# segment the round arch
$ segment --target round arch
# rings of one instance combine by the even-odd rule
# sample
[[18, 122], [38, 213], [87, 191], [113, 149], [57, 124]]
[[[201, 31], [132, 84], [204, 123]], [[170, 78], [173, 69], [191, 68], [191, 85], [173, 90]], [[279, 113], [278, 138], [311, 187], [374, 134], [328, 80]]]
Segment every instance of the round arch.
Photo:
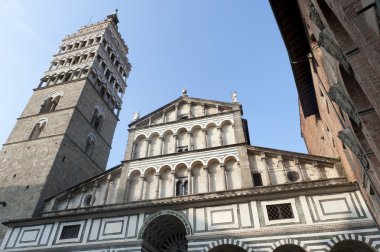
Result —
[[194, 125], [190, 128], [190, 132], [192, 132], [193, 134], [194, 130], [198, 129], [202, 130], [203, 129], [202, 126], [203, 125], [197, 124], [195, 125]]
[[367, 238], [357, 234], [346, 234], [342, 235], [338, 235], [332, 238], [328, 243], [331, 252], [337, 252], [346, 251], [347, 247], [351, 247], [355, 245], [362, 248], [364, 250], [359, 250], [357, 251], [364, 252], [373, 252], [378, 250], [374, 247], [376, 247], [373, 243], [374, 241], [368, 243], [369, 241]]
[[[220, 246], [227, 245], [231, 245], [241, 249], [242, 250], [249, 252], [253, 252], [255, 251], [243, 242], [235, 239], [220, 239], [219, 241], [213, 242], [207, 247], [202, 250], [202, 252], [206, 252], [210, 251], [211, 252], [215, 250], [212, 250]], [[216, 249], [215, 251], [217, 251]], [[227, 251], [229, 251], [228, 249]]]
[[[177, 211], [171, 210], [161, 210], [152, 214], [145, 219], [143, 224], [139, 231], [138, 236], [138, 240], [143, 241], [143, 244], [146, 243], [150, 244], [157, 248], [157, 250], [162, 251], [172, 251], [167, 248], [174, 246], [181, 245], [182, 249], [181, 251], [187, 251], [187, 242], [186, 237], [192, 234], [191, 226], [186, 216], [182, 213]], [[166, 225], [162, 225], [163, 222]]]
[[240, 161], [238, 157], [239, 156], [233, 155], [235, 154], [231, 154], [226, 156], [222, 159], [222, 163], [224, 163], [224, 164], [229, 161], [232, 160], [237, 161], [235, 162], [239, 162]]
[[136, 168], [134, 169], [128, 173], [128, 178], [132, 178], [130, 177], [136, 174], [140, 174], [138, 175], [141, 176], [142, 172], [140, 169]]
[[219, 127], [220, 125], [221, 127], [227, 124], [230, 124], [232, 127], [234, 125], [233, 121], [229, 119], [226, 119], [222, 121], [219, 123]]
[[192, 233], [192, 231], [190, 223], [187, 218], [183, 213], [173, 210], [161, 210], [159, 211], [154, 213], [150, 215], [145, 219], [143, 224], [139, 231], [138, 235], [138, 239], [141, 240], [144, 232], [149, 224], [154, 220], [160, 217], [161, 216], [168, 215], [173, 216], [177, 218], [181, 221], [184, 226], [186, 231], [186, 235], [191, 235]]
[[284, 239], [279, 241], [278, 241], [271, 246], [273, 250], [271, 251], [280, 252], [282, 251], [281, 248], [282, 247], [285, 245], [290, 245], [292, 249], [293, 248], [298, 248], [298, 250], [295, 250], [296, 252], [301, 251], [307, 251], [305, 246], [301, 246], [301, 242], [295, 239]]

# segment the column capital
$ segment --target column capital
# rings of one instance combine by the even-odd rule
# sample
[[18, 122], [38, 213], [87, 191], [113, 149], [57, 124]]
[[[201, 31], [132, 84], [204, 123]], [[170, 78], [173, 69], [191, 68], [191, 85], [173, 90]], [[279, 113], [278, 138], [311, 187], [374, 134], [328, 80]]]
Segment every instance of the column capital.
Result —
[[86, 192], [88, 188], [85, 186], [84, 185], [81, 189], [81, 192]]
[[158, 171], [157, 173], [156, 171], [155, 176], [160, 177], [160, 173]]
[[164, 141], [164, 137], [163, 136], [159, 136], [159, 139], [163, 141]]
[[150, 143], [152, 141], [149, 139], [145, 139], [146, 142]]

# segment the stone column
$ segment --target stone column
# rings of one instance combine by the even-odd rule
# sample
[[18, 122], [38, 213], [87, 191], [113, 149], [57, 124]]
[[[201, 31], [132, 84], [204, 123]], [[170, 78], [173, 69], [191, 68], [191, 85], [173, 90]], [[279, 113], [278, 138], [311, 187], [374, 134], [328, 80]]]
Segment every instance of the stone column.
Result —
[[103, 197], [103, 205], [106, 204], [107, 199], [108, 195], [108, 193], [111, 181], [112, 181], [112, 176], [110, 173], [107, 177], [107, 181], [105, 191]]
[[206, 104], [202, 104], [202, 113], [204, 117], [206, 114]]
[[72, 197], [72, 192], [70, 192], [67, 197], [67, 199], [66, 204], [64, 209], [68, 209], [69, 207], [69, 205], [73, 196]]
[[136, 153], [135, 154], [137, 143], [136, 141], [133, 141], [131, 153], [131, 157], [129, 158], [134, 159], [135, 157], [135, 155]]
[[228, 189], [227, 185], [226, 176], [226, 170], [224, 164], [220, 164], [220, 168], [222, 169], [223, 179], [222, 177], [223, 190], [227, 190]]
[[157, 172], [155, 175], [156, 177], [156, 181], [157, 179], [156, 184], [157, 182], [156, 187], [156, 193], [155, 197], [156, 196], [155, 198], [159, 198], [160, 181], [160, 173]]
[[178, 104], [175, 105], [175, 110], [174, 115], [175, 113], [174, 117], [174, 120], [177, 121], [178, 119]]
[[192, 186], [192, 177], [191, 168], [189, 167], [187, 168], [188, 178], [188, 187], [187, 189], [188, 193], [186, 194], [191, 194], [193, 193]]
[[164, 123], [166, 122], [166, 112], [165, 109], [162, 113], [162, 121], [161, 119], [162, 123]]
[[88, 187], [84, 186], [81, 188], [81, 192], [80, 199], [78, 207], [81, 207], [83, 204], [84, 195], [87, 190], [87, 188]]
[[172, 179], [172, 188], [173, 192], [172, 190], [172, 195], [173, 197], [176, 196], [176, 180], [175, 171], [171, 171]]
[[207, 141], [207, 129], [202, 129], [203, 136], [204, 140], [204, 148], [207, 148], [207, 144], [208, 146]]
[[160, 142], [160, 146], [159, 149], [160, 147], [159, 151], [159, 155], [163, 155], [163, 151], [164, 137], [162, 136], [159, 137]]
[[295, 158], [294, 161], [296, 168], [297, 166], [298, 171], [300, 174], [302, 181], [305, 181], [305, 177], [302, 171], [301, 166], [298, 159]]
[[177, 153], [178, 137], [178, 135], [176, 134], [173, 135], [174, 140], [173, 144], [174, 145], [173, 148], [174, 146], [173, 150], [174, 148], [174, 153]]
[[192, 118], [191, 109], [192, 103], [190, 100], [188, 103], [188, 117], [189, 119]]
[[188, 148], [189, 152], [191, 150], [193, 150], [192, 141], [193, 143], [192, 139], [192, 135], [193, 137], [192, 132], [187, 132], [188, 136]]
[[218, 134], [219, 146], [222, 146], [223, 144], [222, 129], [222, 127], [217, 127]]
[[210, 180], [209, 176], [208, 167], [204, 167], [204, 169], [206, 173], [206, 192], [210, 192], [210, 183], [209, 179]]
[[92, 206], [94, 204], [95, 200], [95, 198], [97, 187], [99, 187], [99, 182], [97, 179], [94, 183], [93, 190], [92, 192], [90, 206]]
[[264, 171], [266, 175], [266, 176], [268, 179], [267, 185], [272, 185], [272, 184], [269, 168], [267, 163], [267, 159], [265, 153], [263, 152], [261, 152], [261, 161], [264, 165], [265, 167]]
[[317, 169], [319, 175], [319, 179], [324, 179], [323, 175], [317, 162], [313, 162], [313, 166], [316, 170]]
[[142, 200], [144, 199], [144, 194], [145, 182], [145, 178], [147, 178], [143, 175], [144, 176], [140, 176], [141, 184], [140, 191], [140, 195], [139, 199]]
[[149, 156], [150, 152], [149, 154], [150, 149], [150, 146], [151, 140], [147, 139], [145, 139], [146, 143], [146, 148], [145, 157], [149, 157], [150, 155]]
[[278, 155], [277, 158], [278, 160], [277, 167], [283, 170], [284, 175], [285, 179], [285, 183], [289, 183], [287, 176], [287, 173], [283, 164], [283, 160], [281, 155]]
[[125, 189], [123, 202], [128, 202], [128, 197], [130, 189], [130, 178], [127, 178]]

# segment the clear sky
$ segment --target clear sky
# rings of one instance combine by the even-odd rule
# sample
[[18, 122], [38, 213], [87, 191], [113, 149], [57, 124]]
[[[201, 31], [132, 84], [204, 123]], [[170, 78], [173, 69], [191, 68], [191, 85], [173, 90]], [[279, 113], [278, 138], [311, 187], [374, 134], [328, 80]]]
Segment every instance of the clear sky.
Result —
[[0, 0], [0, 56], [1, 85], [0, 98], [0, 142], [4, 143], [32, 93], [57, 50], [64, 35], [74, 32], [83, 25], [103, 19], [117, 8], [119, 9], [119, 30], [127, 44], [130, 52], [128, 56], [132, 66], [120, 119], [115, 135], [108, 167], [116, 166], [123, 159], [128, 133], [127, 126], [131, 121], [133, 111], [138, 110], [144, 115], [173, 100], [180, 96], [182, 87], [187, 87], [189, 96], [230, 102], [230, 92], [236, 90], [239, 102], [243, 104], [244, 118], [248, 119], [251, 143], [253, 145], [300, 152], [306, 151], [299, 126], [298, 97], [286, 50], [276, 23], [267, 0], [187, 0], [134, 0], [63, 0]]

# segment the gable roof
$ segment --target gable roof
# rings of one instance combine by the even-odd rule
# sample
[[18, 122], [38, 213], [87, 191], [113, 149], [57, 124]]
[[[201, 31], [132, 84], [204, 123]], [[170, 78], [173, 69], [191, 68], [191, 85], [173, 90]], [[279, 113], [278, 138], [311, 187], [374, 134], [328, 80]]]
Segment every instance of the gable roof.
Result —
[[206, 99], [190, 97], [186, 96], [180, 96], [180, 97], [172, 101], [142, 117], [132, 122], [128, 125], [130, 127], [135, 125], [143, 121], [156, 114], [157, 114], [166, 109], [169, 108], [178, 103], [185, 102], [190, 102], [194, 103], [210, 105], [214, 106], [218, 105], [223, 107], [227, 107], [232, 109], [232, 103], [220, 101]]

